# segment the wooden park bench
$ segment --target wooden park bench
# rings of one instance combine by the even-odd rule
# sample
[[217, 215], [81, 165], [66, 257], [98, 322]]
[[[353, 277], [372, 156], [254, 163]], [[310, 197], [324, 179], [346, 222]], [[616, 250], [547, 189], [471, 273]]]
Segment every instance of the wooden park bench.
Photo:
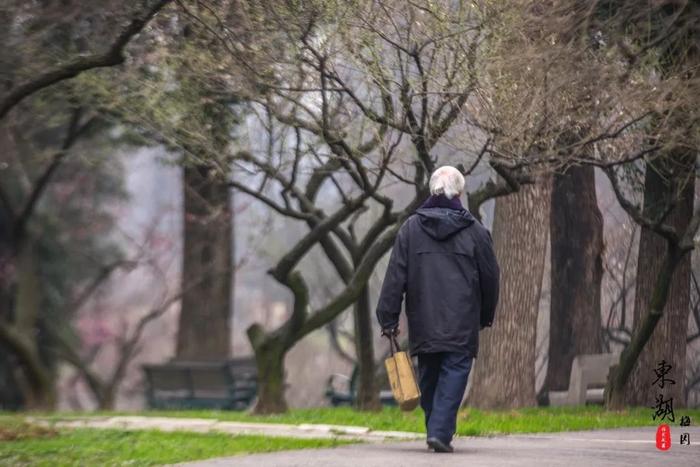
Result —
[[[352, 406], [356, 400], [357, 394], [357, 384], [359, 380], [359, 370], [357, 364], [350, 377], [340, 374], [332, 374], [327, 381], [325, 396], [333, 407], [347, 405]], [[391, 390], [381, 390], [379, 394], [380, 401], [382, 405], [391, 406], [397, 405]]]
[[239, 358], [225, 361], [214, 361], [210, 362], [200, 361], [173, 361], [163, 364], [143, 366], [146, 383], [146, 397], [149, 409], [200, 409], [243, 410], [250, 406], [257, 393], [257, 371], [254, 358]]
[[602, 404], [604, 400], [604, 389], [610, 368], [619, 362], [620, 353], [609, 353], [605, 354], [588, 354], [575, 356], [572, 363], [569, 386], [567, 391], [549, 391], [549, 406], [561, 406], [593, 404]]

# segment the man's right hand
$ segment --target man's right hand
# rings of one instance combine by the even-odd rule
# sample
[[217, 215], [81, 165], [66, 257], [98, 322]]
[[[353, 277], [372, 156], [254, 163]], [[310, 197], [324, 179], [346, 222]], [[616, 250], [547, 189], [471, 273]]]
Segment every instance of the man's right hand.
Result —
[[398, 336], [400, 334], [400, 330], [398, 326], [394, 328], [387, 328], [382, 330], [381, 332], [381, 336], [385, 336], [388, 337], [392, 335], [394, 336]]

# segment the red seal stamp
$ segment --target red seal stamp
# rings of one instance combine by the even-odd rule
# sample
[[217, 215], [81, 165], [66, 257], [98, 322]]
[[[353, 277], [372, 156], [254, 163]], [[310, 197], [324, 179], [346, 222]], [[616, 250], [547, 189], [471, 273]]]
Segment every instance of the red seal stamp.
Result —
[[671, 448], [671, 438], [670, 429], [669, 425], [665, 424], [658, 425], [656, 436], [656, 447], [660, 450], [665, 451]]

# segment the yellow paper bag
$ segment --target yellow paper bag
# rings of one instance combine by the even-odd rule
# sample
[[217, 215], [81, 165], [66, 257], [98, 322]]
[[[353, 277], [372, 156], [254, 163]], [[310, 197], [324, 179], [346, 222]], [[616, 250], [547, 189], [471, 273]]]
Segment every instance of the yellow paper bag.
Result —
[[[420, 399], [420, 392], [411, 360], [407, 352], [399, 351], [394, 336], [390, 336], [391, 356], [385, 360], [385, 364], [393, 395], [399, 406], [402, 411], [410, 411], [414, 409], [418, 406]], [[393, 351], [395, 346], [396, 352]]]

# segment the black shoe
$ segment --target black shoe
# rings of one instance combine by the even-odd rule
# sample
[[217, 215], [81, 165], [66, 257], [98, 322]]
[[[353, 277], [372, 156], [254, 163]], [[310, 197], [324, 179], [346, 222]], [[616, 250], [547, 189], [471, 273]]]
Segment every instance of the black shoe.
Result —
[[454, 451], [453, 447], [449, 444], [444, 443], [437, 438], [433, 437], [429, 437], [431, 438], [427, 438], [427, 443], [430, 448], [434, 449], [435, 452], [446, 453], [450, 453]]

